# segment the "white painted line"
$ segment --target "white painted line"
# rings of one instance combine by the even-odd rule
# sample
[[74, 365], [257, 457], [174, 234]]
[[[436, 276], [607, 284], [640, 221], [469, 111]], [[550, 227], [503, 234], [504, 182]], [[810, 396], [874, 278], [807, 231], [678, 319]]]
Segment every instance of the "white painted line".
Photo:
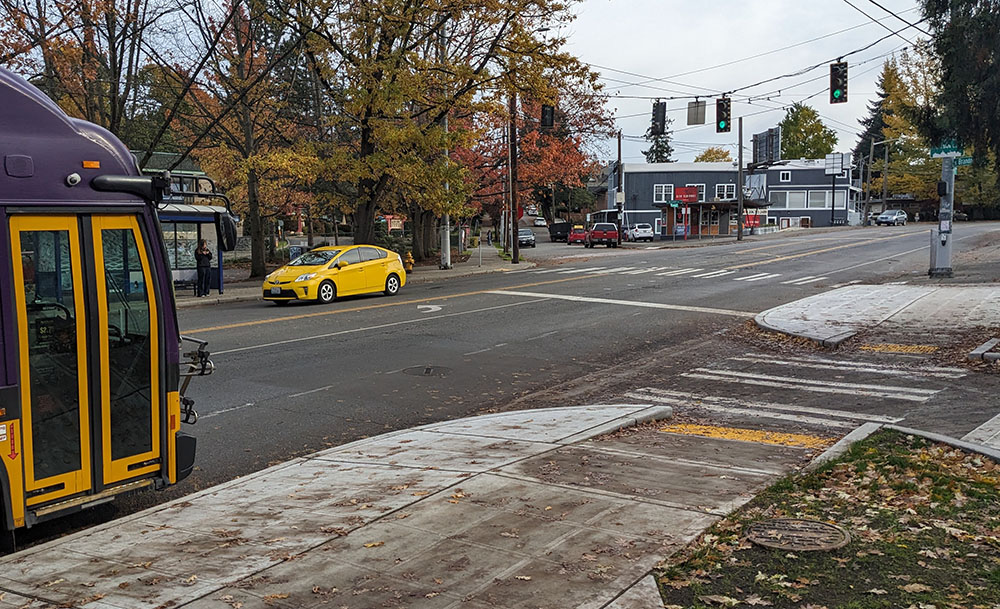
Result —
[[734, 316], [739, 317], [754, 317], [755, 313], [742, 311], [692, 306], [645, 302], [579, 296], [500, 290], [495, 290], [487, 293], [501, 295], [532, 297], [547, 299], [565, 300], [575, 302], [586, 302], [600, 304], [607, 304], [647, 308], [673, 310]]
[[813, 280], [817, 278], [817, 276], [808, 276], [804, 277], [781, 282], [783, 284], [795, 284], [801, 281], [806, 282], [804, 281], [809, 281]]
[[294, 394], [289, 395], [288, 398], [293, 398], [319, 392], [328, 390], [334, 387], [333, 385], [329, 385], [315, 389]]
[[993, 448], [1000, 448], [1000, 414], [999, 414], [964, 436], [962, 440], [979, 444]]
[[902, 393], [909, 393], [929, 396], [938, 393], [941, 389], [930, 389], [872, 384], [850, 383], [779, 376], [720, 369], [694, 368], [695, 372], [706, 373], [752, 379], [759, 379], [797, 383], [815, 386], [854, 389], [887, 390]]
[[751, 278], [746, 281], [753, 282], [763, 280], [767, 280], [775, 278], [780, 276], [782, 274], [776, 273], [770, 273], [763, 276]]
[[554, 269], [545, 269], [543, 270], [529, 271], [533, 274], [542, 274], [558, 272], [562, 269], [556, 268], [552, 268]]
[[757, 273], [759, 274], [750, 275], [732, 279], [735, 281], [743, 281], [750, 280], [753, 278], [758, 278], [765, 277], [770, 275], [770, 273]]
[[718, 405], [811, 414], [853, 420], [886, 423], [897, 423], [903, 418], [831, 409], [791, 405], [768, 402], [751, 401], [721, 396], [704, 396], [688, 393], [647, 387], [637, 390], [662, 397], [668, 397], [680, 400], [685, 403], [696, 402], [710, 402]]
[[560, 274], [573, 274], [582, 273], [593, 272], [605, 269], [606, 267], [588, 267], [590, 268], [576, 269], [560, 271]]
[[922, 375], [946, 378], [960, 378], [966, 375], [962, 372], [945, 372], [922, 368], [910, 368], [887, 366], [876, 366], [872, 364], [857, 362], [841, 362], [834, 360], [798, 360], [794, 361], [773, 359], [765, 356], [728, 357], [729, 360], [756, 363], [819, 369], [838, 370], [838, 371], [913, 377]]
[[301, 342], [382, 329], [428, 322], [436, 320], [474, 314], [511, 307], [538, 303], [537, 299], [459, 312], [388, 323], [327, 333], [260, 344], [213, 352], [213, 356], [236, 353]]
[[559, 331], [551, 331], [540, 335], [526, 339], [525, 338], [525, 342], [528, 342], [542, 339], [559, 333]]
[[786, 382], [780, 382], [761, 380], [755, 380], [721, 375], [690, 373], [682, 373], [681, 376], [700, 379], [735, 383], [753, 386], [762, 386], [800, 390], [822, 393], [829, 393], [853, 395], [860, 395], [889, 398], [920, 402], [926, 402], [930, 396], [914, 396], [903, 394], [888, 393], [875, 391], [868, 391], [856, 389], [845, 389], [804, 385]]
[[492, 348], [485, 348], [479, 350], [466, 353], [463, 353], [463, 356], [468, 356], [482, 353], [487, 352], [492, 350]]
[[697, 278], [715, 278], [734, 273], [737, 272], [734, 270], [718, 270], [691, 276]]
[[617, 267], [596, 272], [598, 274], [607, 274], [626, 271], [635, 269], [636, 267], [627, 266], [623, 267]]
[[202, 420], [214, 417], [219, 415], [244, 409], [255, 405], [252, 401], [244, 404], [201, 415], [199, 416], [199, 420]]
[[704, 403], [694, 403], [673, 398], [658, 396], [648, 396], [641, 394], [625, 393], [626, 397], [656, 402], [683, 406], [716, 412], [780, 420], [793, 421], [800, 423], [840, 429], [852, 429], [858, 425], [853, 422], [825, 419], [803, 415], [789, 414], [744, 408], [736, 408]]
[[795, 285], [805, 285], [826, 279], [826, 276], [819, 276], [817, 277], [812, 277], [800, 279], [792, 282], [791, 283]]
[[[953, 378], [960, 378], [967, 375], [968, 370], [956, 367], [932, 366], [919, 365], [917, 366], [896, 366], [888, 364], [883, 365], [888, 368], [897, 368], [922, 372], [923, 373], [954, 373]], [[827, 363], [840, 363], [846, 365], [868, 366], [871, 363], [859, 361], [843, 361], [811, 356], [805, 358], [809, 361]], [[759, 354], [747, 353], [746, 356], [759, 356]]]
[[704, 270], [700, 268], [687, 268], [685, 269], [681, 269], [660, 273], [658, 273], [658, 276], [678, 276], [696, 272]]
[[636, 275], [648, 273], [652, 272], [661, 271], [670, 267], [650, 267], [650, 268], [631, 271], [626, 272], [622, 274], [629, 275]]

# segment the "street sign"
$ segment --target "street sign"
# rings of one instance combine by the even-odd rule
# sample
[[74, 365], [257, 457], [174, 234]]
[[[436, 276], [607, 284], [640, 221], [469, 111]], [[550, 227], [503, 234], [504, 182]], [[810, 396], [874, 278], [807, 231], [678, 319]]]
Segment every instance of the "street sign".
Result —
[[838, 153], [826, 154], [825, 161], [825, 175], [832, 176], [840, 175], [850, 164], [850, 154]]
[[623, 204], [625, 201], [625, 192], [621, 191], [615, 193], [615, 202], [619, 204]]
[[705, 124], [706, 108], [706, 101], [693, 101], [688, 103], [687, 125], [698, 125]]
[[949, 140], [940, 144], [940, 145], [931, 147], [931, 158], [961, 157], [963, 153], [963, 149], [953, 140]]
[[973, 158], [971, 157], [962, 156], [957, 158], [956, 161], [957, 166], [970, 166], [973, 162]]
[[676, 187], [674, 194], [675, 198], [680, 202], [686, 203], [697, 202], [698, 200], [698, 187]]
[[753, 135], [753, 164], [772, 163], [779, 161], [781, 158], [781, 128], [779, 127], [769, 129], [765, 132], [758, 133]]
[[671, 201], [668, 205], [672, 208], [677, 208], [681, 202], [679, 201]]

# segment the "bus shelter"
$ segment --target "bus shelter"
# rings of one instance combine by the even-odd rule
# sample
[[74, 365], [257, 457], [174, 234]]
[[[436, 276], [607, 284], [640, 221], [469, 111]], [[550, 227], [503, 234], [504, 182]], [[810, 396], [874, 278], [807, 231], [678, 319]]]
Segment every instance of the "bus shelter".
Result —
[[197, 277], [195, 251], [201, 239], [206, 239], [209, 248], [213, 253], [213, 265], [211, 269], [210, 287], [217, 290], [220, 294], [224, 292], [223, 269], [223, 257], [215, 226], [216, 214], [226, 213], [226, 208], [221, 206], [197, 205], [178, 203], [172, 203], [161, 206], [158, 213], [168, 254], [168, 259], [172, 273], [175, 288], [188, 288], [194, 289]]

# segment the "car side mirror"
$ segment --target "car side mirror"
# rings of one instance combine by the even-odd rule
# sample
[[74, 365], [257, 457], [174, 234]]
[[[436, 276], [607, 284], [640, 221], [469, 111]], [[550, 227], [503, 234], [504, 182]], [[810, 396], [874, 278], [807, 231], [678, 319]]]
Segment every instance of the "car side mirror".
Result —
[[336, 266], [338, 269], [343, 268], [349, 265], [350, 263], [344, 260], [341, 260], [336, 263]]
[[227, 252], [235, 250], [237, 243], [237, 230], [235, 218], [227, 212], [215, 212], [215, 223], [219, 245], [221, 250]]

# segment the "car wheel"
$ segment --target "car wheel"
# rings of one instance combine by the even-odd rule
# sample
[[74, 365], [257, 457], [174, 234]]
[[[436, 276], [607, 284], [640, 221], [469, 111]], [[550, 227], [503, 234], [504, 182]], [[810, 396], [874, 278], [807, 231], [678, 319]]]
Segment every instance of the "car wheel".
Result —
[[333, 302], [336, 298], [336, 286], [332, 281], [326, 280], [321, 283], [317, 292], [317, 300], [323, 304], [328, 304]]
[[400, 286], [400, 281], [399, 277], [395, 274], [390, 274], [386, 280], [384, 293], [388, 296], [392, 296], [398, 293]]

